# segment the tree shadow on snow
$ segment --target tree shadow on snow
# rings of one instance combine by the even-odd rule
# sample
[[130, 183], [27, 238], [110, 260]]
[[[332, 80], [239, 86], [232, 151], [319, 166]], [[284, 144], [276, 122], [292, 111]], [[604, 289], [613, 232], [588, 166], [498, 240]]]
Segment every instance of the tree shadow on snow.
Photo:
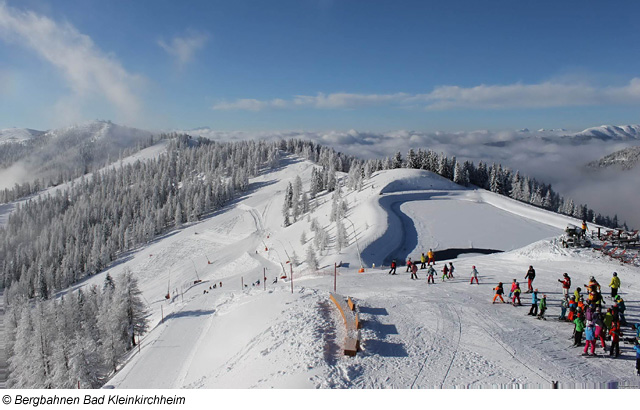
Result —
[[172, 313], [168, 315], [163, 319], [165, 320], [176, 319], [184, 317], [197, 317], [209, 315], [215, 313], [215, 310], [189, 310], [185, 311], [181, 311]]
[[364, 343], [365, 345], [365, 350], [368, 354], [381, 356], [384, 357], [408, 357], [408, 353], [404, 347], [401, 343], [392, 343], [374, 339], [372, 340], [368, 340]]

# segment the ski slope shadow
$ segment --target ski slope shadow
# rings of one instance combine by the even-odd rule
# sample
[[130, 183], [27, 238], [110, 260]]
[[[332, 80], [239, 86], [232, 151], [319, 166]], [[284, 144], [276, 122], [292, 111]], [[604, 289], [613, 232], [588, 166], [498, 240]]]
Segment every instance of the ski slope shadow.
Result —
[[387, 324], [380, 321], [379, 317], [384, 317], [389, 315], [385, 308], [378, 308], [363, 306], [359, 306], [360, 312], [366, 319], [362, 320], [362, 327], [367, 330], [367, 334], [370, 335], [363, 343], [365, 346], [365, 353], [368, 355], [373, 355], [385, 357], [408, 357], [408, 353], [402, 343], [396, 343], [387, 339], [393, 340], [393, 335], [400, 335], [395, 324]]
[[214, 310], [188, 310], [186, 311], [180, 311], [172, 313], [168, 315], [164, 318], [165, 321], [173, 319], [178, 319], [184, 317], [197, 317], [210, 315], [216, 312]]

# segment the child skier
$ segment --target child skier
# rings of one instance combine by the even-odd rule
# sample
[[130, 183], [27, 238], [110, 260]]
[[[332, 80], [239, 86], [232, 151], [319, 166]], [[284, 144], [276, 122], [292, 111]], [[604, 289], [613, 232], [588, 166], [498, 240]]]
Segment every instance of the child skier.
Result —
[[521, 290], [519, 285], [520, 284], [516, 282], [514, 292], [513, 290], [513, 295], [512, 302], [513, 306], [516, 306], [516, 300], [518, 301], [517, 306], [522, 306], [520, 298]]
[[[585, 332], [586, 341], [584, 350], [582, 355], [585, 356], [595, 356], [595, 331], [593, 326], [586, 325]], [[590, 347], [591, 352], [589, 354], [588, 351]]]
[[413, 263], [411, 267], [411, 279], [413, 279], [417, 280], [418, 279], [417, 272], [418, 271], [417, 264], [415, 263]]
[[513, 279], [511, 286], [510, 292], [509, 294], [509, 298], [512, 298], [513, 293], [516, 288], [517, 280], [515, 279]]
[[426, 257], [423, 251], [421, 254], [421, 265], [420, 269], [425, 269], [426, 261]]
[[574, 328], [574, 342], [573, 346], [575, 347], [579, 347], [581, 345], [582, 335], [583, 330], [584, 332], [585, 324], [583, 318], [581, 314], [578, 314], [576, 318], [574, 320], [575, 327]]
[[539, 313], [537, 317], [537, 319], [542, 320], [546, 320], [546, 317], [545, 319], [544, 314], [546, 310], [546, 295], [543, 295], [542, 299], [540, 299], [539, 304]]
[[609, 333], [611, 337], [610, 356], [614, 356], [614, 349], [615, 351], [615, 357], [620, 356], [619, 341], [622, 334], [620, 327], [620, 323], [621, 322], [617, 321], [612, 323], [611, 329]]
[[477, 285], [478, 283], [479, 285], [478, 278], [478, 273], [476, 269], [476, 265], [472, 266], [471, 277], [470, 284], [472, 284], [475, 279]]
[[444, 282], [447, 277], [448, 279], [448, 275], [449, 269], [448, 271], [448, 266], [445, 264], [442, 270], [443, 275], [442, 276], [442, 281]]
[[431, 283], [435, 284], [434, 279], [434, 274], [436, 273], [435, 270], [432, 265], [429, 265], [428, 267], [427, 276], [428, 274], [427, 278], [428, 284]]
[[504, 294], [503, 286], [502, 282], [498, 282], [500, 283], [494, 288], [492, 289], [496, 292], [495, 293], [492, 303], [494, 304], [496, 303], [496, 299], [499, 297], [502, 303], [506, 303], [505, 302], [502, 295]]
[[569, 304], [568, 300], [566, 295], [565, 295], [561, 303], [561, 313], [558, 319], [558, 320], [563, 321], [567, 320], [566, 316], [566, 312], [568, 308]]
[[454, 267], [452, 262], [449, 262], [449, 278], [452, 279], [455, 277], [453, 275]]
[[621, 325], [627, 325], [627, 321], [626, 321], [624, 313], [626, 309], [626, 307], [624, 301], [621, 297], [620, 295], [616, 295], [616, 296], [615, 300], [618, 307], [618, 311]]
[[412, 262], [410, 257], [409, 257], [406, 263], [406, 272], [409, 272], [411, 269]]
[[389, 272], [389, 274], [396, 275], [396, 269], [397, 263], [395, 259], [391, 261], [391, 268]]
[[531, 308], [528, 314], [535, 317], [538, 313], [538, 305], [539, 301], [538, 296], [538, 288], [533, 291], [531, 302]]
[[600, 340], [602, 348], [606, 351], [605, 337], [606, 333], [606, 327], [604, 323], [604, 315], [600, 308], [596, 312], [594, 320], [595, 326], [595, 337], [596, 341]]

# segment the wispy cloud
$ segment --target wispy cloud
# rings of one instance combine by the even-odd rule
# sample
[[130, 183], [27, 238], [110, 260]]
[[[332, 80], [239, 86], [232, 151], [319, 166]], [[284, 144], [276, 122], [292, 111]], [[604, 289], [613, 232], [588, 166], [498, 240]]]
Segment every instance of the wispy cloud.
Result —
[[[59, 23], [49, 18], [30, 11], [21, 11], [7, 6], [5, 2], [0, 1], [0, 39], [23, 46], [33, 51], [40, 57], [58, 69], [64, 77], [73, 94], [62, 99], [61, 104], [72, 100], [76, 105], [87, 97], [102, 98], [115, 107], [125, 120], [134, 120], [140, 111], [141, 105], [133, 90], [142, 79], [126, 71], [115, 58], [102, 52], [93, 42], [90, 37], [79, 32], [70, 23]], [[79, 106], [74, 106], [75, 111], [80, 111]]]
[[640, 78], [633, 78], [627, 85], [616, 87], [597, 87], [586, 84], [578, 84], [545, 82], [537, 84], [481, 85], [473, 87], [439, 86], [429, 93], [415, 94], [401, 92], [390, 94], [333, 93], [329, 94], [319, 93], [314, 96], [300, 95], [287, 99], [260, 100], [254, 99], [240, 99], [230, 102], [220, 102], [213, 106], [213, 110], [252, 110], [309, 108], [322, 109], [353, 109], [370, 106], [417, 107], [429, 110], [445, 110], [465, 108], [476, 109], [544, 108], [595, 105], [640, 104]]
[[166, 51], [171, 56], [175, 59], [177, 65], [181, 69], [193, 60], [194, 56], [197, 51], [205, 46], [209, 38], [208, 34], [200, 32], [194, 32], [190, 31], [184, 37], [177, 36], [166, 42], [162, 39], [158, 40], [158, 45]]

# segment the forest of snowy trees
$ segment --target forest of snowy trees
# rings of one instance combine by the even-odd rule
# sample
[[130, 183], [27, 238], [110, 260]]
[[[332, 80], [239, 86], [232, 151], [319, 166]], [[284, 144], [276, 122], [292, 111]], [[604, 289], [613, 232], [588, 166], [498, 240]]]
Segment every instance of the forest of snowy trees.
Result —
[[9, 359], [10, 376], [8, 382], [8, 388], [100, 388], [122, 361], [123, 355], [136, 344], [136, 339], [147, 330], [147, 308], [142, 300], [136, 279], [130, 271], [126, 271], [114, 281], [108, 274], [101, 290], [96, 285], [86, 290], [81, 289], [58, 299], [30, 301], [23, 297], [16, 297], [5, 317], [6, 333], [6, 349]]
[[[196, 221], [217, 210], [250, 188], [249, 178], [280, 166], [283, 152], [299, 155], [315, 163], [308, 192], [304, 191], [299, 176], [287, 186], [283, 203], [284, 227], [313, 212], [317, 197], [321, 192], [332, 193], [331, 221], [337, 224], [332, 244], [338, 252], [348, 245], [343, 219], [349, 206], [342, 196], [342, 188], [358, 191], [373, 173], [380, 170], [406, 167], [431, 171], [462, 185], [474, 185], [533, 205], [607, 226], [617, 226], [617, 218], [602, 217], [587, 207], [562, 198], [547, 185], [496, 164], [461, 162], [430, 150], [409, 151], [404, 159], [399, 152], [390, 158], [362, 160], [339, 153], [330, 148], [302, 140], [219, 142], [179, 135], [172, 137], [165, 154], [155, 158], [115, 167], [82, 178], [65, 189], [18, 206], [0, 232], [0, 287], [5, 289], [5, 318], [10, 356], [10, 385], [14, 387], [75, 387], [79, 381], [82, 387], [97, 387], [116, 369], [124, 353], [135, 344], [135, 335], [141, 335], [146, 329], [145, 309], [139, 300], [134, 275], [129, 272], [114, 282], [109, 276], [102, 289], [82, 289], [62, 296], [58, 293], [87, 277], [103, 270], [118, 258], [168, 231]], [[308, 244], [305, 260], [311, 267], [317, 266], [316, 252], [324, 253], [329, 245], [329, 233], [312, 219], [313, 243]], [[9, 197], [18, 197], [20, 192], [9, 192]]]

